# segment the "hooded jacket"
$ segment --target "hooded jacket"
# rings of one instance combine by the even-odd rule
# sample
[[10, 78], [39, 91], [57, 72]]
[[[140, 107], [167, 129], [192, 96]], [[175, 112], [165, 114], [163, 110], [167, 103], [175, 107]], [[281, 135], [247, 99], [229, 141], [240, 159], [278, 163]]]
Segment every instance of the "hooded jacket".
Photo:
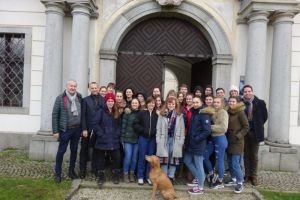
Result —
[[229, 116], [229, 120], [228, 129], [226, 134], [228, 142], [228, 146], [227, 151], [230, 154], [242, 154], [244, 149], [244, 137], [247, 133], [249, 130], [249, 126], [247, 118], [244, 112], [245, 106], [243, 102], [241, 102], [236, 105], [236, 107], [232, 109], [229, 106], [228, 112]]

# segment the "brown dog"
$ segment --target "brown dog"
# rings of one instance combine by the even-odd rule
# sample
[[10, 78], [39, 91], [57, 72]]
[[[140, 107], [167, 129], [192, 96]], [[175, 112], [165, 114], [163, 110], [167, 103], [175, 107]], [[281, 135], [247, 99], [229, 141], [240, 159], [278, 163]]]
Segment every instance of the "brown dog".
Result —
[[176, 198], [178, 198], [175, 191], [173, 186], [171, 182], [167, 176], [162, 170], [160, 167], [160, 161], [158, 157], [154, 155], [150, 156], [147, 156], [146, 154], [145, 159], [150, 163], [151, 167], [150, 174], [149, 176], [151, 181], [153, 185], [153, 188], [151, 196], [151, 200], [154, 200], [156, 191], [158, 189], [162, 195], [164, 199], [169, 200], [173, 200]]

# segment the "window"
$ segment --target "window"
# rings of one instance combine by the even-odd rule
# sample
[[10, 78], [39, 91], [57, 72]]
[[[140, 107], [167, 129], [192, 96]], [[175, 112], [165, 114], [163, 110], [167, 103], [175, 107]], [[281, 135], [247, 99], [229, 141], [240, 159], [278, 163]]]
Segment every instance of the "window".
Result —
[[29, 91], [30, 85], [29, 76], [30, 72], [29, 65], [31, 45], [31, 29], [27, 28], [4, 28], [0, 27], [0, 113], [5, 113], [24, 114], [28, 113], [29, 109]]

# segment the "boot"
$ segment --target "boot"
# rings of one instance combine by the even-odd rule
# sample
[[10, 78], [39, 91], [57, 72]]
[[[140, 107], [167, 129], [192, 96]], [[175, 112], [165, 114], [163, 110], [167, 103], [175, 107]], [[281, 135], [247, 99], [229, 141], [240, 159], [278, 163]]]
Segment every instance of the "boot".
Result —
[[74, 170], [70, 170], [68, 174], [69, 177], [73, 180], [78, 178], [78, 177]]
[[103, 185], [105, 181], [105, 175], [104, 171], [99, 171], [98, 174], [98, 179], [97, 183], [100, 188], [102, 188]]
[[128, 177], [131, 176], [127, 173], [124, 173], [124, 181], [125, 183], [129, 183], [130, 182], [130, 178]]
[[130, 171], [129, 174], [129, 181], [131, 182], [135, 182], [135, 178], [134, 171]]
[[119, 180], [120, 174], [119, 170], [113, 170], [112, 177], [112, 182], [115, 184], [119, 184]]

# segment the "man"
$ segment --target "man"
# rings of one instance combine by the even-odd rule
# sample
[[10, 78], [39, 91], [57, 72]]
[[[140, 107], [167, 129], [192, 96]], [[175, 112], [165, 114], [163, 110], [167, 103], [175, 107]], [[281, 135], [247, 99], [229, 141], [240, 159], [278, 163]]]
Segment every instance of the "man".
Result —
[[186, 84], [182, 84], [179, 89], [179, 93], [180, 92], [183, 94], [184, 98], [184, 100], [188, 92], [188, 89]]
[[253, 89], [251, 85], [245, 85], [243, 88], [243, 101], [246, 105], [245, 112], [249, 123], [250, 129], [245, 137], [244, 154], [245, 178], [245, 182], [251, 181], [254, 186], [258, 185], [257, 174], [258, 155], [259, 145], [260, 142], [264, 141], [264, 124], [267, 120], [268, 116], [266, 105], [264, 101], [257, 98], [253, 93]]
[[[81, 118], [82, 136], [81, 140], [80, 161], [80, 179], [84, 179], [86, 175], [86, 168], [88, 157], [90, 138], [93, 132], [93, 125], [92, 121], [94, 118], [95, 113], [99, 110], [99, 109], [104, 107], [104, 98], [98, 93], [99, 89], [99, 85], [95, 82], [91, 82], [89, 85], [89, 89], [91, 94], [83, 99], [82, 104], [82, 114]], [[96, 168], [96, 158], [93, 150], [92, 163], [92, 173], [96, 173], [97, 169]]]
[[161, 93], [159, 88], [157, 87], [155, 88], [154, 89], [153, 87], [152, 96], [154, 100], [157, 96], [161, 96]]
[[70, 152], [71, 150], [69, 165], [69, 172], [68, 174], [71, 179], [76, 179], [77, 176], [74, 170], [76, 161], [78, 144], [80, 138], [81, 128], [80, 126], [81, 122], [81, 108], [82, 96], [76, 91], [77, 87], [77, 82], [74, 80], [69, 80], [66, 86], [66, 90], [62, 94], [57, 97], [53, 108], [52, 117], [52, 121], [53, 137], [59, 141], [59, 145], [56, 157], [55, 172], [55, 182], [60, 184], [61, 180], [61, 176], [63, 157], [69, 143], [70, 141]]
[[228, 101], [225, 97], [225, 90], [222, 88], [217, 88], [216, 91], [216, 96], [222, 98], [224, 102], [224, 106], [228, 106]]

